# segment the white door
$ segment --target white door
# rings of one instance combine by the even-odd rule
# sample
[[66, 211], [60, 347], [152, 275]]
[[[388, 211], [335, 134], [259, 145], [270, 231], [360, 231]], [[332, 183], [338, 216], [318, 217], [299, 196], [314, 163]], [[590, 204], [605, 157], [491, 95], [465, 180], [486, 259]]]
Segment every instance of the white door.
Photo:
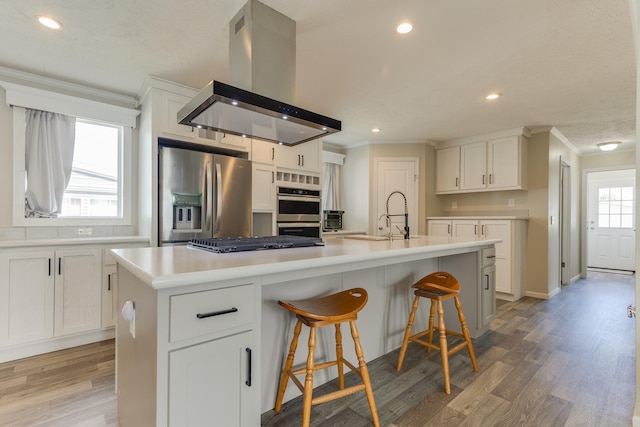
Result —
[[[406, 196], [406, 209], [408, 213], [408, 219], [410, 230], [410, 235], [418, 235], [418, 158], [404, 158], [402, 159], [375, 159], [376, 169], [376, 215], [374, 219], [375, 232], [382, 236], [390, 231], [395, 235], [400, 236], [405, 224], [405, 199], [402, 195]], [[383, 215], [390, 214], [390, 228]], [[399, 190], [402, 194], [395, 193]]]
[[588, 174], [588, 267], [635, 271], [635, 202], [634, 198], [635, 190], [635, 170], [626, 170], [624, 171], [592, 172]]

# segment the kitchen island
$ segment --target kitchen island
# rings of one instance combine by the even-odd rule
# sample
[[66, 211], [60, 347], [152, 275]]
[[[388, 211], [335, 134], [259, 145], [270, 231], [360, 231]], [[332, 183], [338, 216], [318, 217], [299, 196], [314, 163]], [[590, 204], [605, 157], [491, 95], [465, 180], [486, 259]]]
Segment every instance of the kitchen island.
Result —
[[[295, 300], [323, 295], [354, 287], [364, 287], [369, 293], [368, 305], [359, 313], [358, 326], [366, 360], [371, 360], [400, 347], [412, 299], [411, 284], [426, 274], [442, 270], [455, 274], [462, 286], [461, 299], [472, 338], [482, 335], [495, 315], [494, 246], [499, 240], [476, 240], [426, 236], [404, 240], [382, 241], [353, 239], [345, 237], [325, 238], [325, 246], [218, 254], [187, 247], [171, 247], [112, 250], [118, 264], [118, 305], [123, 306], [129, 301], [131, 321], [118, 318], [116, 355], [119, 419], [121, 426], [180, 426], [208, 424], [258, 426], [260, 413], [273, 408], [281, 368], [287, 351], [294, 320], [288, 312], [277, 305], [279, 299]], [[315, 358], [319, 361], [333, 354], [333, 330], [320, 330]], [[447, 325], [453, 330], [458, 326], [454, 307], [447, 307]], [[304, 363], [306, 339], [303, 331], [295, 364]], [[317, 375], [315, 384], [320, 385], [337, 375], [335, 371], [327, 370]], [[428, 304], [423, 304], [416, 328], [426, 327]], [[345, 338], [345, 356], [353, 361], [353, 350]], [[285, 401], [300, 393], [289, 386]]]

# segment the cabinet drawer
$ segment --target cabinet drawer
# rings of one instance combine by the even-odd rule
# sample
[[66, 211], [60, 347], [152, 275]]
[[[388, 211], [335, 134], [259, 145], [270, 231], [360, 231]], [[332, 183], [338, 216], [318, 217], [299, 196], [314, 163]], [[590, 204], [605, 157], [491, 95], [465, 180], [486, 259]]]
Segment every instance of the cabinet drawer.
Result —
[[244, 325], [250, 325], [254, 320], [254, 313], [256, 309], [254, 305], [254, 288], [252, 284], [207, 291], [178, 295], [170, 297], [170, 341], [173, 342], [202, 335], [210, 334]]
[[481, 265], [482, 267], [489, 266], [495, 264], [496, 252], [494, 247], [491, 248], [481, 249], [481, 258], [482, 256]]

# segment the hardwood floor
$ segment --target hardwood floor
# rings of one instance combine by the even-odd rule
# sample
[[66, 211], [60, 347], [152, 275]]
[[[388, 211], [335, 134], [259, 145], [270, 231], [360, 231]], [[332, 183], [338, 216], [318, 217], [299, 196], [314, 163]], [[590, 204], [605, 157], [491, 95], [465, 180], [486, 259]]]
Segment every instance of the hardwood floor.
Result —
[[[563, 288], [561, 293], [549, 301], [525, 298], [513, 303], [498, 302], [498, 315], [489, 332], [473, 342], [480, 371], [474, 374], [468, 355], [462, 352], [450, 357], [452, 394], [444, 394], [441, 365], [438, 352], [427, 355], [421, 346], [410, 344], [402, 371], [395, 371], [398, 350], [368, 363], [381, 425], [386, 426], [631, 426], [635, 394], [635, 321], [627, 317], [626, 307], [634, 302], [635, 276], [590, 272], [588, 280], [581, 280]], [[104, 342], [7, 363], [0, 364], [0, 426], [117, 426], [116, 396], [114, 392], [114, 341]], [[363, 392], [349, 397], [313, 407], [311, 426], [330, 427], [345, 426], [354, 427], [371, 425], [369, 411]], [[262, 426], [298, 426], [301, 419], [301, 398], [285, 403], [280, 415], [270, 411], [262, 415]], [[322, 386], [319, 392], [336, 387], [334, 382]]]

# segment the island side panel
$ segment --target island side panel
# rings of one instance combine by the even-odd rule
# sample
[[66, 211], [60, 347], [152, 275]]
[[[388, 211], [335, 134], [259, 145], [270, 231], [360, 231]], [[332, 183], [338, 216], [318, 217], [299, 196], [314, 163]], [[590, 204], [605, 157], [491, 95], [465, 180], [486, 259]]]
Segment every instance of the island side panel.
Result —
[[118, 316], [117, 325], [116, 352], [118, 407], [118, 415], [120, 426], [125, 427], [134, 426], [139, 427], [156, 426], [156, 404], [157, 358], [157, 293], [118, 264], [118, 307], [122, 308], [126, 301], [133, 301], [135, 305], [135, 338], [131, 335], [129, 322]]

